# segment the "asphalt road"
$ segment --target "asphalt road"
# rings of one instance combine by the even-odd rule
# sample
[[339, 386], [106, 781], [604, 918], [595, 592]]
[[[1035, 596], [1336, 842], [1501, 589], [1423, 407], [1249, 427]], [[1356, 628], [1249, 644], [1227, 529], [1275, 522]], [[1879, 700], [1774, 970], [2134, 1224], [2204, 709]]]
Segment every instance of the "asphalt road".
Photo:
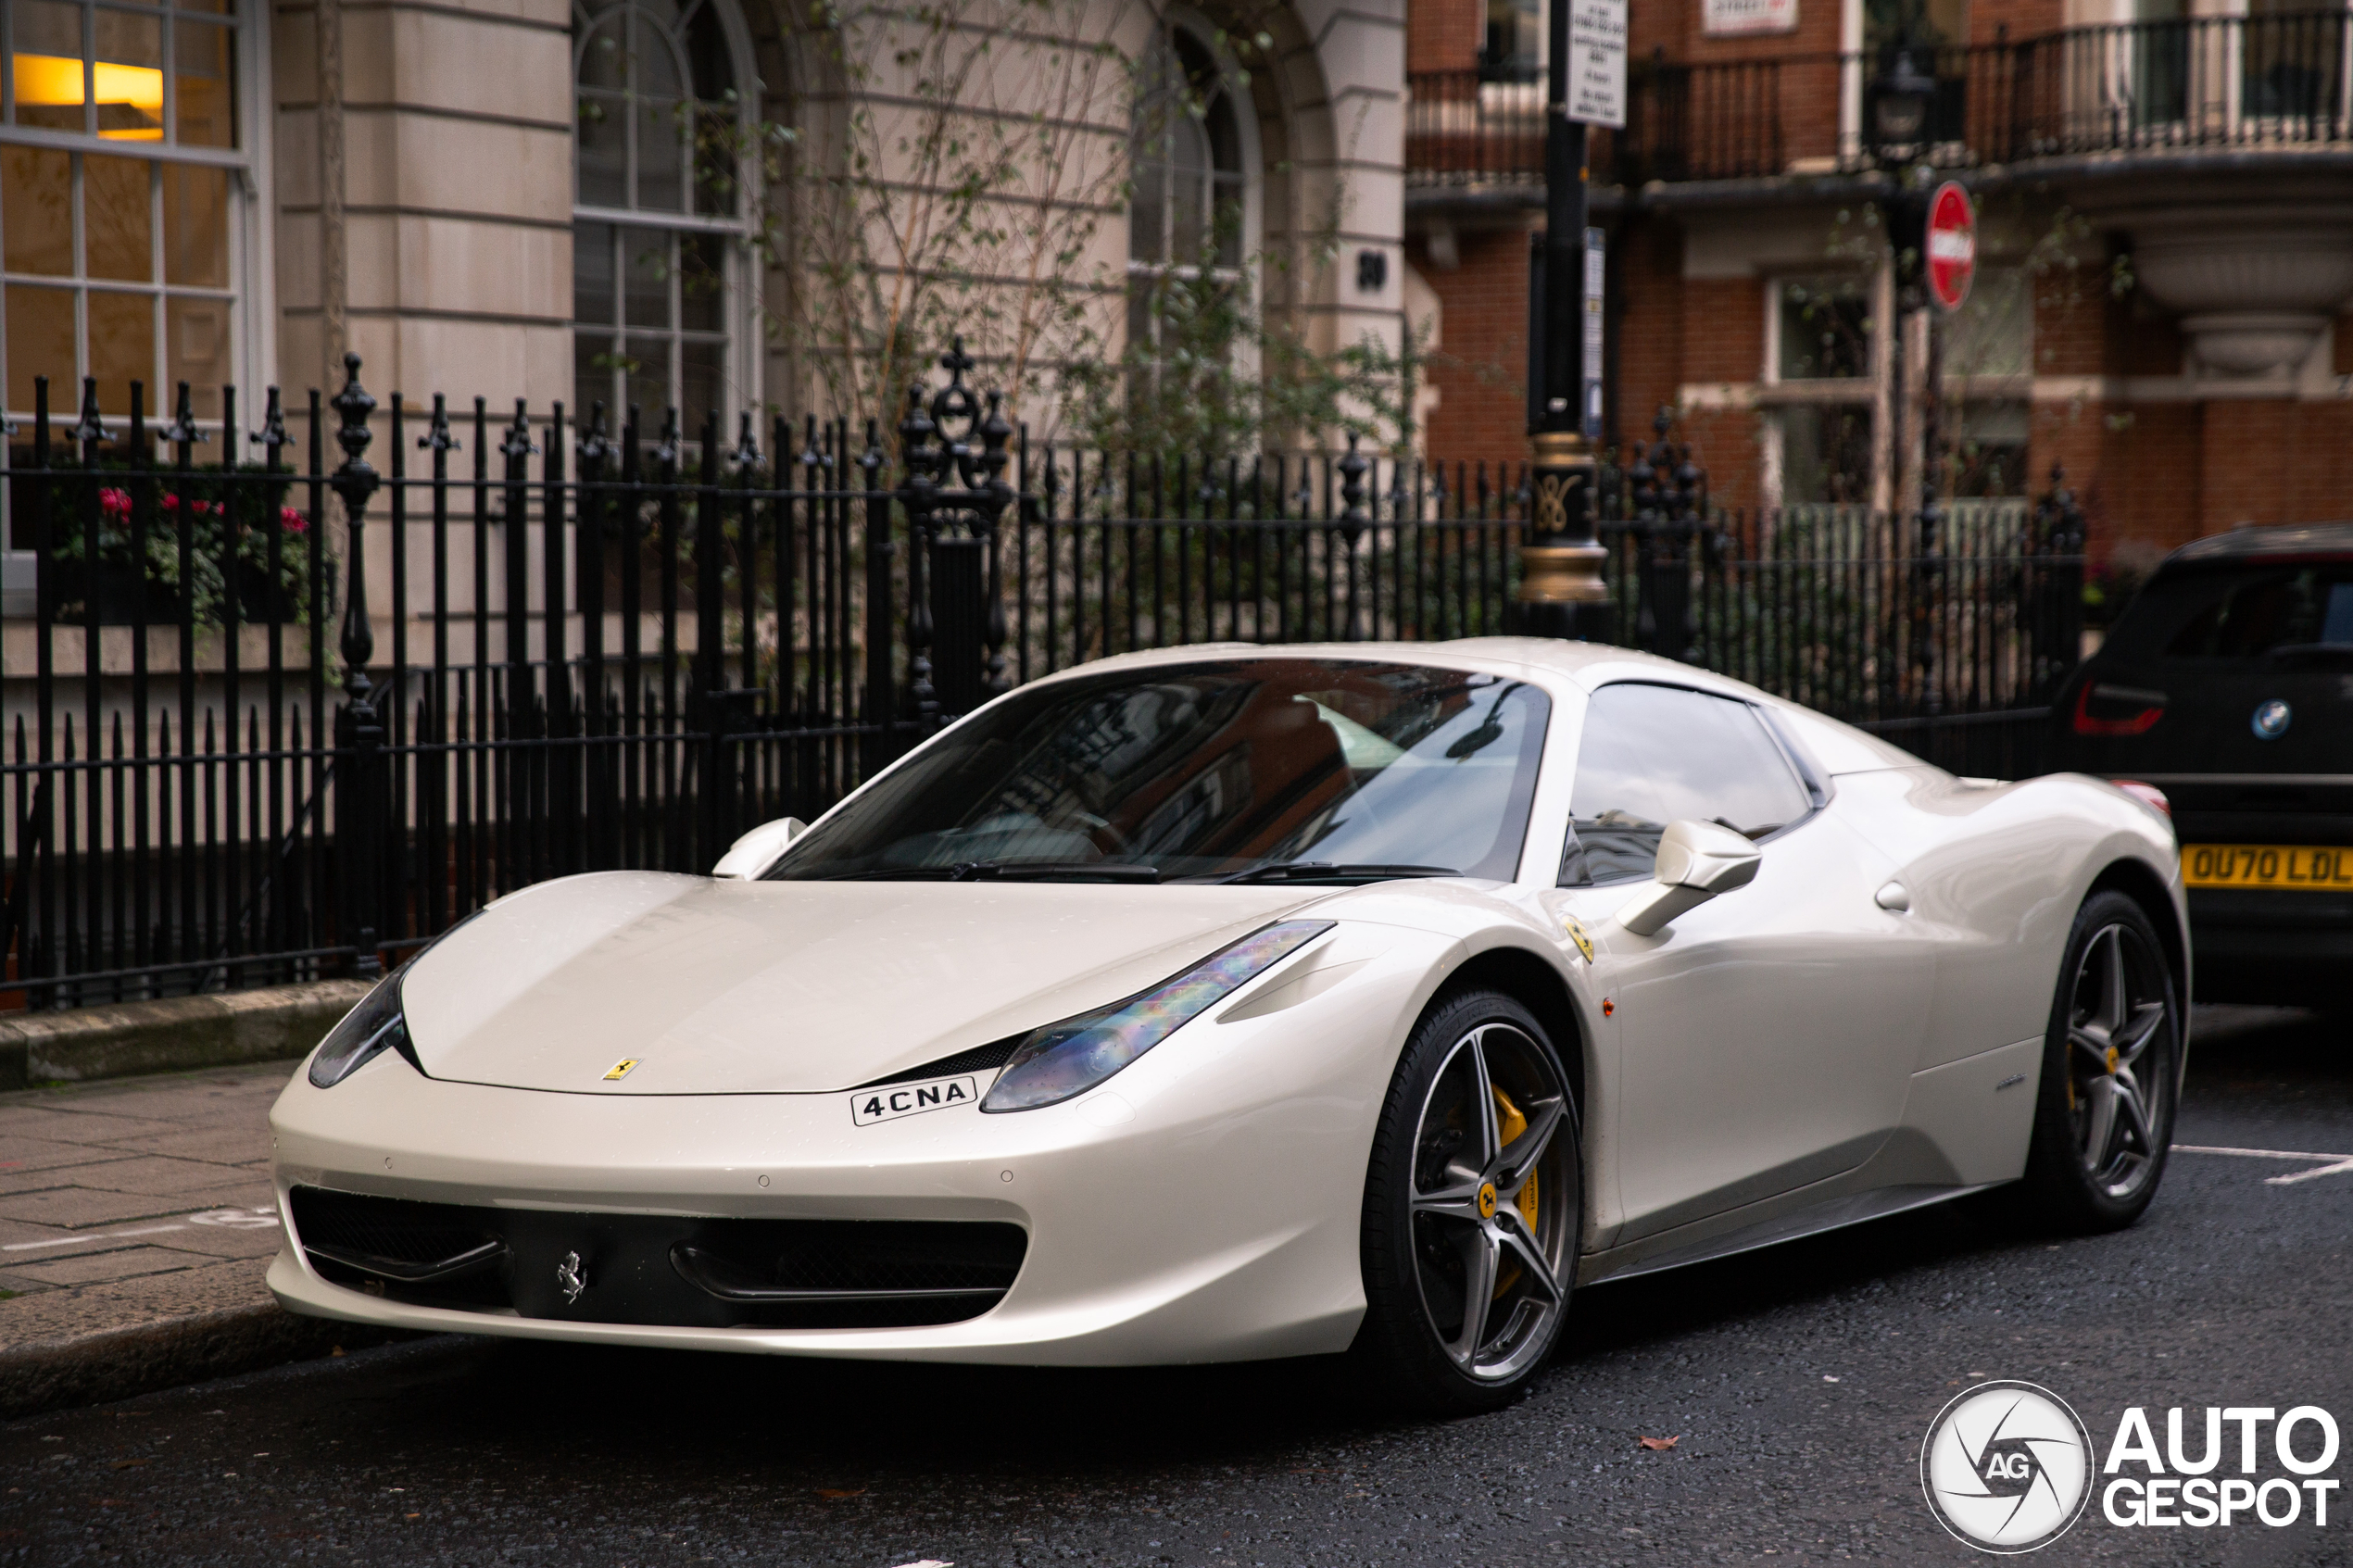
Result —
[[[1988, 1377], [2035, 1381], [2071, 1402], [2104, 1453], [2127, 1406], [2149, 1407], [2160, 1446], [2167, 1406], [2187, 1406], [2195, 1450], [2207, 1406], [2322, 1406], [2353, 1423], [2353, 1170], [2279, 1185], [2320, 1161], [2180, 1152], [2149, 1214], [2129, 1233], [2084, 1240], [2020, 1235], [1976, 1210], [1934, 1210], [1741, 1259], [1581, 1293], [1562, 1350], [1529, 1399], [1504, 1415], [1443, 1424], [1402, 1421], [1365, 1408], [1329, 1362], [1089, 1374], [774, 1362], [680, 1354], [426, 1340], [0, 1428], [0, 1563], [896, 1564], [1620, 1563], [1983, 1561], [1942, 1532], [1922, 1503], [1918, 1458], [1927, 1424], [1954, 1393]], [[2178, 1136], [2183, 1146], [2353, 1155], [2353, 1031], [2292, 1016], [2199, 1040]], [[2343, 1563], [2353, 1562], [2353, 1499], [2341, 1492], [2327, 1524], [2145, 1529], [2107, 1524], [2098, 1504], [2036, 1562]], [[2353, 1479], [2353, 1430], [2329, 1474]]]

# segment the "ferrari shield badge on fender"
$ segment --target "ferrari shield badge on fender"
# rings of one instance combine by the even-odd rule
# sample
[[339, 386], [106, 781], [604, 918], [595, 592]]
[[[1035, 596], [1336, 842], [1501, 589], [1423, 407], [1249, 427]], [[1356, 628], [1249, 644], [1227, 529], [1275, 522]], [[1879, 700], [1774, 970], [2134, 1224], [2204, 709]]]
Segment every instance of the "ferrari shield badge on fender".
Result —
[[976, 1077], [963, 1077], [857, 1090], [852, 1097], [853, 1124], [864, 1125], [953, 1106], [969, 1106], [977, 1103]]
[[612, 1066], [603, 1076], [604, 1081], [617, 1081], [625, 1077], [638, 1063], [639, 1059], [623, 1059]]
[[1594, 951], [1590, 935], [1575, 916], [1564, 913], [1561, 918], [1564, 929], [1589, 965], [1594, 961]]

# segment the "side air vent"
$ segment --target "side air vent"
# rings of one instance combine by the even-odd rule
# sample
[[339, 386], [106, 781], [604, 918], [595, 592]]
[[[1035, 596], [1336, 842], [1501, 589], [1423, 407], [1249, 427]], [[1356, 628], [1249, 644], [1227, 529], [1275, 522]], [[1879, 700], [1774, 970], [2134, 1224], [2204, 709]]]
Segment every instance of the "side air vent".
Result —
[[1025, 1033], [976, 1047], [855, 1086], [859, 1089], [875, 1088], [903, 1083], [947, 1077], [994, 1070], [1002, 1066], [1028, 1035]]

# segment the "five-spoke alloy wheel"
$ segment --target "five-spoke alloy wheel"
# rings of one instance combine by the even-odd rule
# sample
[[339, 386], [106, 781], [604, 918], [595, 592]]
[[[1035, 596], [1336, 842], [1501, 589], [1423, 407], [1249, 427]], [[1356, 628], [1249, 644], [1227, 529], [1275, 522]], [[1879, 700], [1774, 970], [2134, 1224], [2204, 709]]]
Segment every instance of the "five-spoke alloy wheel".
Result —
[[1357, 1348], [1411, 1403], [1456, 1411], [1493, 1409], [1514, 1399], [1554, 1343], [1567, 1302], [1582, 1205], [1575, 1102], [1555, 1050], [1540, 1023], [1515, 1000], [1499, 993], [1477, 990], [1441, 998], [1418, 1024], [1398, 1067], [1375, 1139], [1364, 1213], [1363, 1257], [1369, 1313]]
[[2070, 934], [2046, 1045], [2026, 1185], [2040, 1217], [2076, 1230], [2108, 1229], [2132, 1223], [2153, 1197], [2170, 1144], [2180, 1066], [2182, 1033], [2177, 985], [2156, 932], [2137, 901], [2106, 891], [2086, 901]]

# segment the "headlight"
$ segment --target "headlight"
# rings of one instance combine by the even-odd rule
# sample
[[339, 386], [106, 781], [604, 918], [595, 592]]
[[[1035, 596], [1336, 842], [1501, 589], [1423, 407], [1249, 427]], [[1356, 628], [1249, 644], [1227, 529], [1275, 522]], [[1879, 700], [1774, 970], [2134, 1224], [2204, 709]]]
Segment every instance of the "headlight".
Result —
[[326, 1089], [340, 1082], [386, 1048], [397, 1048], [406, 1045], [406, 1026], [401, 1006], [401, 986], [406, 965], [380, 981], [325, 1036], [312, 1058], [308, 1075], [313, 1085]]
[[1257, 932], [1156, 987], [1123, 1002], [1035, 1030], [1018, 1046], [981, 1103], [983, 1111], [999, 1112], [1033, 1109], [1063, 1101], [1092, 1088], [1128, 1065], [1186, 1022], [1336, 923], [1324, 921], [1282, 922]]

